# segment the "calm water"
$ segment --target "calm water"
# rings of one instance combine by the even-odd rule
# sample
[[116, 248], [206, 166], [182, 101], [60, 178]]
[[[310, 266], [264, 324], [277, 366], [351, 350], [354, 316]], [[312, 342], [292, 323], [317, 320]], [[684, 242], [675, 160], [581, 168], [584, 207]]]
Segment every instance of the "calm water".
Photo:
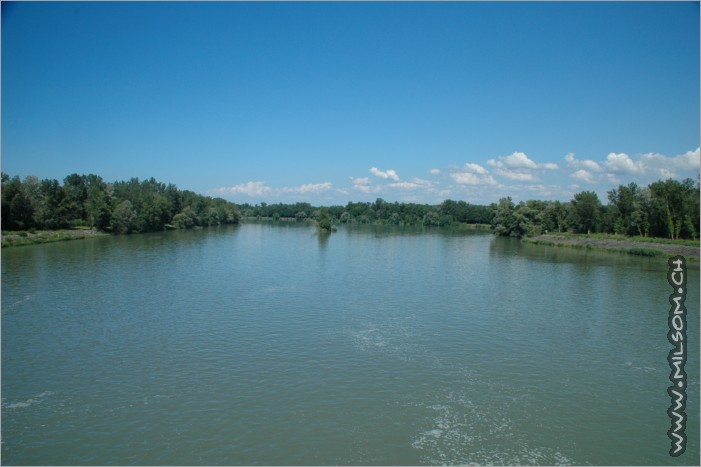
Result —
[[690, 271], [688, 300], [690, 349], [687, 453], [680, 458], [669, 457], [667, 336], [668, 295], [666, 264], [632, 257], [531, 245], [478, 233], [349, 227], [322, 238], [310, 226], [246, 224], [239, 227], [105, 238], [2, 250], [2, 464], [207, 464], [405, 464], [699, 464], [699, 273]]

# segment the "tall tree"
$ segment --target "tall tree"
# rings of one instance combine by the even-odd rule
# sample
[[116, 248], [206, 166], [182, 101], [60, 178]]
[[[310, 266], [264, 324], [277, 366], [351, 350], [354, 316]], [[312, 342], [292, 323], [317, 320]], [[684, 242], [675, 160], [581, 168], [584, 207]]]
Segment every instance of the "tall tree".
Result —
[[671, 179], [655, 182], [650, 185], [652, 211], [651, 222], [651, 230], [654, 235], [668, 237], [674, 239], [678, 238], [683, 234], [688, 237], [696, 237], [698, 230], [698, 194], [698, 186], [694, 187], [693, 180], [687, 179], [682, 182]]
[[511, 197], [507, 197], [500, 199], [495, 211], [494, 217], [492, 223], [493, 230], [497, 235], [504, 236], [510, 236], [515, 233], [516, 221], [514, 211], [514, 205]]
[[128, 200], [124, 200], [117, 205], [112, 214], [111, 222], [111, 226], [114, 233], [122, 234], [129, 233], [136, 230], [136, 226], [137, 214], [134, 210], [130, 201]]
[[86, 222], [86, 217], [85, 204], [87, 200], [87, 192], [86, 177], [75, 173], [68, 176], [64, 179], [63, 190], [65, 195], [61, 206], [66, 216], [71, 224], [80, 224]]
[[3, 173], [2, 194], [2, 228], [8, 230], [19, 230], [32, 228], [34, 225], [33, 211], [31, 202], [24, 190], [22, 183], [19, 177], [15, 176], [10, 179]]
[[112, 212], [111, 207], [111, 198], [109, 195], [107, 184], [97, 175], [90, 174], [85, 178], [87, 193], [85, 204], [86, 219], [89, 226], [99, 229], [106, 229], [110, 224]]
[[592, 231], [596, 231], [601, 215], [601, 203], [596, 193], [592, 191], [584, 191], [574, 195], [574, 199], [570, 202], [572, 203], [576, 226], [579, 232], [591, 233]]

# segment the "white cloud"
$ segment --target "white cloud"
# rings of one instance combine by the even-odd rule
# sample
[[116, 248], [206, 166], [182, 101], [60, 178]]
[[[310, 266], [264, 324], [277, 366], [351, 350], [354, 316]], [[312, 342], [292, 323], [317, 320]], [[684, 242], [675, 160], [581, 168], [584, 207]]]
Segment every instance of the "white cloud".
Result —
[[525, 187], [528, 189], [534, 191], [542, 191], [546, 190], [546, 187], [544, 185], [540, 184], [536, 185], [530, 185]]
[[643, 154], [640, 159], [640, 164], [647, 170], [651, 171], [664, 178], [675, 178], [678, 171], [698, 171], [700, 166], [700, 150], [698, 147], [696, 150], [687, 152], [683, 154], [672, 157], [668, 157], [661, 154], [653, 153]]
[[689, 151], [686, 153], [675, 157], [679, 162], [679, 163], [683, 165], [681, 168], [695, 169], [699, 169], [701, 165], [701, 148], [697, 147], [697, 149], [693, 151]]
[[511, 168], [556, 170], [560, 167], [554, 163], [545, 163], [539, 164], [535, 162], [522, 152], [515, 152], [508, 156], [499, 156], [498, 159], [489, 159], [486, 164], [499, 168]]
[[488, 173], [488, 171], [483, 167], [478, 164], [472, 163], [466, 163], [465, 166], [465, 170], [468, 172], [479, 174], [483, 175]]
[[364, 193], [370, 193], [377, 192], [382, 189], [378, 186], [373, 187], [368, 177], [358, 178], [350, 177], [352, 185], [352, 189]]
[[227, 187], [222, 187], [210, 191], [213, 193], [223, 195], [229, 195], [233, 196], [240, 195], [245, 195], [251, 197], [259, 197], [286, 194], [313, 194], [328, 191], [332, 189], [332, 184], [329, 182], [314, 184], [305, 184], [295, 187], [272, 188], [259, 181], [250, 181], [245, 183]]
[[514, 171], [498, 168], [495, 171], [497, 175], [507, 178], [511, 180], [533, 182], [538, 181], [538, 178], [531, 173], [523, 171]]
[[403, 181], [401, 182], [396, 182], [386, 185], [393, 188], [410, 189], [414, 189], [422, 187], [423, 186], [412, 182]]
[[530, 191], [536, 192], [538, 196], [549, 197], [555, 194], [553, 190], [559, 191], [561, 187], [557, 186], [553, 186], [547, 187], [541, 184], [536, 185], [529, 185], [524, 188]]
[[537, 164], [529, 158], [525, 153], [519, 152], [515, 152], [508, 156], [499, 156], [499, 160], [491, 159], [487, 161], [488, 164], [497, 167], [501, 168], [505, 167], [516, 168], [529, 168], [533, 169], [537, 168]]
[[330, 190], [332, 189], [332, 184], [329, 182], [323, 182], [325, 183], [311, 184], [304, 184], [300, 186], [290, 188], [284, 187], [279, 191], [290, 193], [306, 194], [307, 193], [317, 193]]
[[488, 170], [479, 164], [473, 163], [465, 163], [463, 169], [456, 170], [450, 174], [450, 177], [457, 183], [461, 185], [480, 186], [496, 186], [500, 184], [490, 175]]
[[490, 175], [480, 175], [469, 172], [454, 172], [449, 175], [456, 183], [463, 185], [497, 185], [496, 180]]
[[670, 178], [676, 178], [676, 173], [672, 172], [669, 170], [664, 168], [660, 168], [659, 171], [660, 175], [665, 179]]
[[250, 197], [267, 195], [272, 191], [271, 187], [266, 186], [264, 182], [256, 181], [258, 182], [249, 181], [249, 182], [242, 184], [227, 187], [223, 187], [213, 190], [222, 195], [226, 194], [231, 195], [243, 194]]
[[[634, 158], [625, 153], [609, 153], [604, 162], [596, 162], [592, 160], [577, 160], [574, 154], [570, 153], [565, 156], [568, 166], [578, 170], [569, 176], [591, 183], [598, 180], [610, 184], [621, 184], [621, 177], [636, 177], [640, 183], [648, 179], [659, 178], [679, 178], [693, 175], [698, 172], [700, 165], [700, 148], [672, 157], [657, 153], [646, 153]], [[606, 172], [597, 177], [596, 173], [604, 172], [606, 168]]]
[[579, 169], [583, 169], [590, 172], [600, 172], [603, 170], [600, 165], [596, 162], [592, 160], [576, 160], [574, 153], [570, 153], [565, 156], [568, 166]]
[[487, 164], [500, 168], [507, 167], [515, 168], [534, 169], [538, 169], [538, 164], [529, 159], [527, 155], [521, 152], [516, 152], [508, 156], [499, 156], [499, 160], [491, 159], [487, 160]]
[[410, 190], [421, 188], [429, 188], [434, 184], [430, 181], [417, 178], [414, 178], [409, 181], [403, 181], [399, 182], [391, 183], [387, 185], [388, 187], [406, 189], [412, 189]]
[[393, 170], [392, 169], [385, 171], [384, 172], [375, 167], [371, 167], [370, 172], [376, 176], [383, 179], [391, 179], [397, 181], [401, 180], [397, 173]]
[[430, 169], [428, 173], [432, 175], [439, 175], [441, 173], [440, 169], [436, 168], [432, 168], [434, 169]]
[[640, 162], [636, 163], [625, 153], [609, 153], [607, 159], [604, 163], [608, 169], [615, 173], [638, 174], [642, 173], [644, 169]]
[[590, 183], [593, 183], [594, 181], [593, 175], [588, 171], [585, 169], [581, 169], [569, 175], [571, 176], [570, 177], [583, 181]]
[[621, 183], [621, 179], [617, 177], [614, 174], [608, 173], [607, 172], [606, 177], [607, 179], [609, 184], [616, 185], [620, 184]]
[[377, 189], [373, 189], [373, 187], [367, 186], [360, 185], [352, 187], [354, 190], [359, 191], [363, 193], [370, 193], [378, 191]]

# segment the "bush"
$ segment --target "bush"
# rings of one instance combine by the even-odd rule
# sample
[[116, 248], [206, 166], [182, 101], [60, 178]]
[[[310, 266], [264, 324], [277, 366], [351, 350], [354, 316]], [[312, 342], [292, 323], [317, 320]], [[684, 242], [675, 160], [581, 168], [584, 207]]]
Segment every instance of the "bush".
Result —
[[656, 249], [644, 248], [629, 248], [627, 251], [628, 254], [639, 256], [649, 257], [653, 257], [660, 256], [664, 255], [664, 252]]

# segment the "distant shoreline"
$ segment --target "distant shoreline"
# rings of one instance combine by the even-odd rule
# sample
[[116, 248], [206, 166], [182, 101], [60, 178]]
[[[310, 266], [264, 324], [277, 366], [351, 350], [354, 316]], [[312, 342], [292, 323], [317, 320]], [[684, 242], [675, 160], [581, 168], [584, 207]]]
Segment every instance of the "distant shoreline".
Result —
[[650, 241], [638, 241], [630, 240], [625, 237], [617, 239], [611, 237], [601, 238], [586, 235], [544, 234], [539, 236], [521, 238], [523, 242], [541, 245], [589, 249], [597, 249], [628, 254], [632, 255], [653, 257], [657, 256], [682, 255], [689, 259], [699, 262], [700, 257], [699, 246], [684, 245], [676, 243], [660, 243], [651, 238]]

